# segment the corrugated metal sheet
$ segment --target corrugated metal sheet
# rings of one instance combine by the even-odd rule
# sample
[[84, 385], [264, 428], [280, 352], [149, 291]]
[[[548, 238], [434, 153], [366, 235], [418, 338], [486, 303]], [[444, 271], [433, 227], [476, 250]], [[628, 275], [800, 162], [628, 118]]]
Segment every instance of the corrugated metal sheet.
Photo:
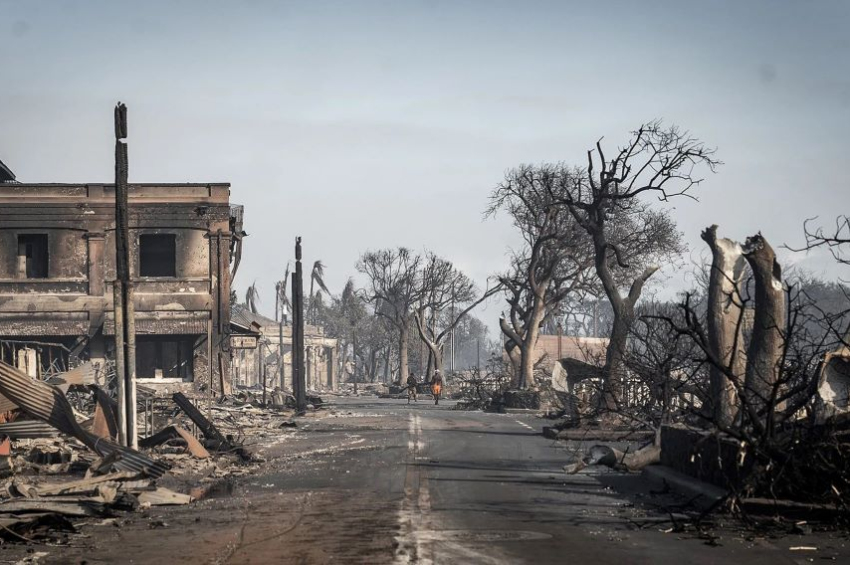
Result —
[[160, 477], [170, 468], [167, 464], [155, 461], [132, 449], [123, 447], [107, 439], [101, 438], [83, 429], [75, 419], [72, 407], [62, 391], [41, 381], [34, 380], [12, 366], [0, 361], [0, 392], [32, 417], [42, 420], [64, 433], [74, 436], [95, 452], [103, 457], [116, 452], [118, 457], [114, 465], [117, 469], [142, 473], [154, 478]]
[[37, 420], [26, 420], [0, 424], [0, 435], [5, 435], [13, 439], [38, 438], [56, 437], [60, 434], [57, 429], [45, 422]]
[[7, 337], [48, 336], [73, 336], [86, 335], [88, 332], [88, 321], [76, 321], [60, 320], [52, 321], [2, 320], [0, 323], [0, 336]]

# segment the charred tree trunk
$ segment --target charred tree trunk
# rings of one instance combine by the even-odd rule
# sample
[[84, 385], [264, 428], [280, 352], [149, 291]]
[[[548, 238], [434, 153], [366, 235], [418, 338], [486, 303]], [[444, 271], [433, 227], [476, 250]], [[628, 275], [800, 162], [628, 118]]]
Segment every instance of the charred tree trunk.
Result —
[[[429, 331], [433, 336], [433, 330], [424, 327], [421, 312], [414, 312], [414, 319], [421, 342], [425, 344], [429, 352], [428, 361], [428, 371], [425, 376], [428, 380], [433, 373], [431, 370], [432, 362], [435, 371], [439, 371], [442, 376], [443, 373], [443, 353], [442, 344], [428, 335]], [[402, 380], [406, 376], [402, 374]]]
[[[746, 368], [743, 337], [743, 309], [740, 294], [740, 288], [745, 262], [740, 244], [729, 239], [716, 237], [717, 226], [713, 225], [702, 232], [701, 237], [710, 247], [713, 257], [709, 279], [707, 325], [709, 353], [720, 366], [713, 364], [710, 368], [710, 409], [713, 420], [721, 427], [731, 426], [737, 417], [738, 405], [736, 386], [742, 383]], [[732, 374], [736, 382], [730, 380], [728, 373]]]
[[756, 412], [750, 412], [756, 428], [761, 430], [768, 435], [772, 433], [773, 415], [777, 385], [782, 357], [786, 312], [785, 296], [780, 267], [776, 259], [774, 251], [760, 233], [747, 239], [744, 246], [743, 253], [752, 270], [755, 281], [755, 311], [752, 336], [747, 353], [747, 364], [744, 384], [746, 401], [750, 408], [754, 408]]
[[409, 370], [408, 353], [410, 327], [409, 318], [404, 318], [401, 323], [399, 338], [399, 373], [402, 377], [402, 382]]
[[520, 349], [517, 343], [511, 339], [505, 341], [505, 352], [510, 362], [512, 371], [512, 386], [516, 387], [517, 383], [516, 381], [520, 371], [519, 370], [521, 360], [520, 357]]
[[383, 382], [389, 383], [391, 379], [391, 369], [392, 349], [390, 345], [387, 345], [386, 347], [383, 366]]
[[609, 245], [600, 233], [594, 237], [595, 251], [595, 268], [614, 313], [613, 324], [608, 347], [606, 353], [606, 363], [604, 368], [603, 399], [605, 409], [610, 412], [618, 410], [621, 405], [625, 382], [627, 376], [625, 358], [629, 335], [634, 319], [634, 306], [639, 299], [646, 281], [658, 270], [658, 266], [649, 266], [634, 280], [626, 297], [622, 296], [609, 266]]
[[606, 409], [610, 411], [616, 411], [622, 402], [626, 377], [625, 357], [629, 331], [633, 320], [633, 313], [632, 308], [624, 304], [619, 308], [614, 309], [613, 325], [609, 343], [606, 351], [605, 380], [603, 387], [603, 397]]
[[540, 332], [540, 325], [543, 315], [542, 309], [533, 315], [525, 336], [525, 338], [520, 348], [520, 354], [521, 366], [519, 388], [522, 389], [532, 388], [536, 386], [536, 382], [534, 374], [534, 365], [537, 360], [535, 354], [536, 346]]
[[377, 355], [378, 357], [378, 352], [376, 348], [371, 348], [368, 359], [368, 374], [370, 382], [374, 382], [377, 380], [378, 362]]

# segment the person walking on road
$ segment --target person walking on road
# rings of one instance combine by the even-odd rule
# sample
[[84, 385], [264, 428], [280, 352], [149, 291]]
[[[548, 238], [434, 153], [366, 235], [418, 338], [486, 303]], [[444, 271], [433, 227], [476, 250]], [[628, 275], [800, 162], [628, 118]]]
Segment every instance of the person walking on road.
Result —
[[417, 380], [412, 371], [407, 379], [407, 403], [409, 404], [412, 396], [414, 402], [418, 402], [417, 397], [417, 389], [416, 391], [417, 384]]
[[439, 369], [434, 371], [434, 374], [430, 382], [431, 391], [435, 400], [435, 405], [438, 405], [441, 393], [443, 383], [443, 379]]

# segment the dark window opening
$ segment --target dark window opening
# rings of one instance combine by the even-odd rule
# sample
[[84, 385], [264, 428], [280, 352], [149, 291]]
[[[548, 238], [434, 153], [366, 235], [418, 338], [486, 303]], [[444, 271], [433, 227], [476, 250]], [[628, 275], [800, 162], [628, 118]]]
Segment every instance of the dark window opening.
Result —
[[139, 275], [145, 277], [176, 277], [176, 236], [172, 234], [142, 234], [139, 239]]
[[190, 338], [183, 338], [155, 336], [138, 336], [136, 345], [137, 369], [137, 378], [178, 378], [189, 381], [193, 379], [193, 346], [194, 340]]
[[19, 274], [27, 278], [48, 278], [48, 273], [49, 256], [48, 247], [48, 238], [47, 234], [20, 234], [18, 237], [18, 268]]

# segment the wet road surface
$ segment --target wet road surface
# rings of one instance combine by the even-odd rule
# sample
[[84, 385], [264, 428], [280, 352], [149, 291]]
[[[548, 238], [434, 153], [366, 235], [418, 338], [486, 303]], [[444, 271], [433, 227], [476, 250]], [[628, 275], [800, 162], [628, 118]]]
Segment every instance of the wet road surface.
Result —
[[[543, 438], [539, 433], [545, 421], [526, 415], [456, 411], [449, 401], [437, 407], [427, 400], [408, 406], [403, 400], [335, 397], [323, 413], [300, 419], [296, 430], [282, 430], [279, 438], [256, 447], [267, 460], [260, 474], [239, 481], [231, 494], [172, 509], [151, 509], [115, 526], [87, 527], [83, 541], [72, 540], [66, 548], [41, 548], [40, 562], [103, 563], [217, 563], [512, 564], [742, 563], [753, 564], [809, 563], [835, 557], [838, 563], [850, 556], [847, 541], [839, 536], [789, 536], [775, 540], [753, 536], [734, 528], [719, 529], [710, 537], [672, 532], [668, 514], [656, 508], [662, 502], [640, 478], [592, 468], [575, 475], [565, 475], [562, 467], [573, 458], [566, 444]], [[817, 550], [790, 550], [799, 546], [818, 546]]]

